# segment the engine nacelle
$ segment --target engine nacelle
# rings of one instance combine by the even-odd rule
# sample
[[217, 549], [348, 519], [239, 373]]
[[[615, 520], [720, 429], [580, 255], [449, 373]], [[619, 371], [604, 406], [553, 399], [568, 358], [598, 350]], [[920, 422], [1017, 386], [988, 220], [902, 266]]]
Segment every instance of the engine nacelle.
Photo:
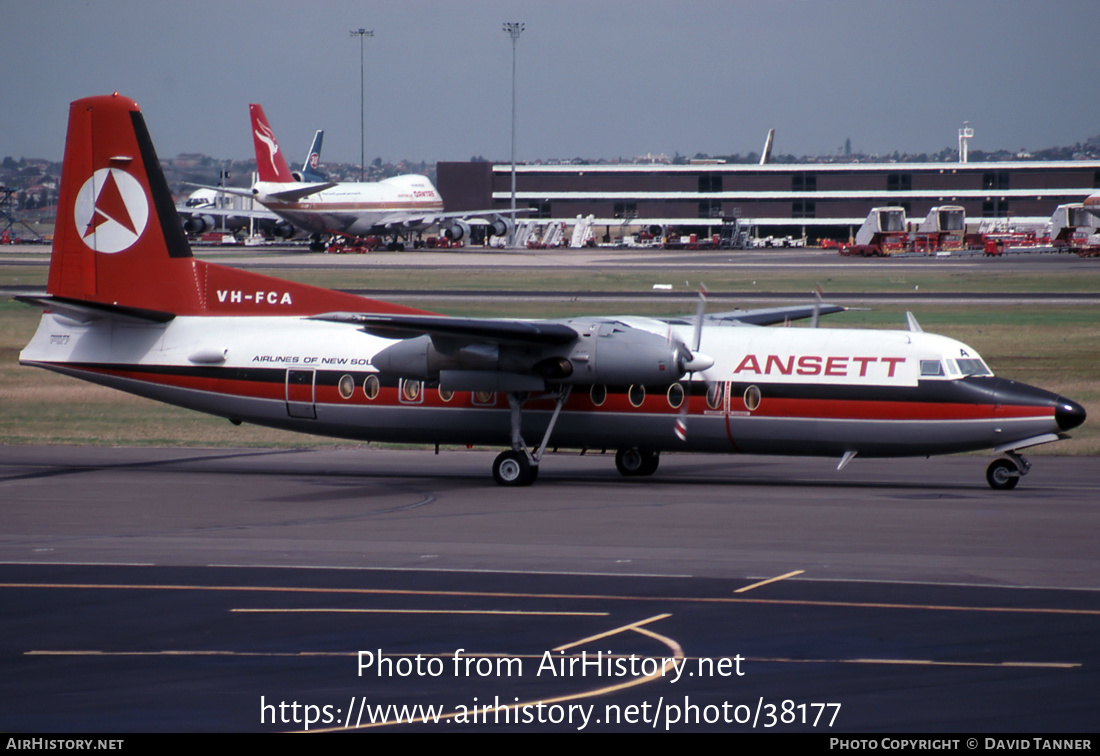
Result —
[[287, 239], [293, 237], [296, 232], [296, 228], [291, 224], [285, 221], [278, 221], [273, 228], [273, 235], [278, 238]]
[[468, 223], [460, 220], [454, 220], [443, 228], [443, 235], [447, 238], [453, 241], [459, 241], [464, 238], [468, 238], [470, 234], [470, 227]]
[[186, 233], [192, 235], [198, 235], [214, 229], [216, 225], [215, 219], [211, 216], [207, 215], [192, 215], [183, 222], [183, 226]]
[[514, 221], [510, 218], [502, 216], [497, 216], [489, 223], [489, 234], [492, 236], [506, 237], [511, 235], [515, 227]]
[[[492, 344], [467, 344], [446, 352], [438, 351], [430, 336], [426, 335], [402, 340], [378, 352], [370, 363], [381, 371], [401, 377], [422, 380], [436, 380], [442, 370], [529, 372], [535, 360], [529, 355], [527, 360], [516, 359], [516, 349]], [[541, 356], [541, 351], [536, 351], [535, 356]]]
[[693, 356], [684, 346], [661, 335], [618, 322], [585, 321], [580, 328], [571, 323], [580, 335], [576, 340], [563, 346], [549, 347], [483, 343], [466, 344], [441, 353], [428, 335], [402, 340], [382, 350], [372, 358], [371, 364], [381, 371], [404, 378], [430, 381], [438, 379], [442, 371], [468, 371], [495, 372], [516, 376], [536, 376], [552, 384], [668, 385], [682, 379]]
[[684, 367], [691, 358], [690, 353], [679, 343], [664, 336], [617, 322], [603, 322], [590, 327], [565, 355], [574, 367], [573, 373], [561, 382], [569, 383], [619, 385], [669, 385], [681, 379], [686, 373]]

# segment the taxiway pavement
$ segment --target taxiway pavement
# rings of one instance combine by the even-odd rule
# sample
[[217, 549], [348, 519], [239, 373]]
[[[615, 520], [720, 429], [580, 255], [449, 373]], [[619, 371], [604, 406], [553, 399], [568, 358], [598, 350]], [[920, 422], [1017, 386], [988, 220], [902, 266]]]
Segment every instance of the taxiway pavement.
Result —
[[[394, 729], [560, 731], [599, 730], [867, 732], [1091, 732], [1100, 680], [1100, 556], [1095, 549], [1100, 481], [1089, 458], [1035, 457], [1032, 473], [1011, 493], [986, 489], [981, 456], [891, 461], [857, 460], [839, 474], [830, 460], [668, 454], [652, 479], [621, 479], [608, 455], [549, 455], [537, 484], [527, 489], [499, 489], [487, 472], [493, 453], [363, 449], [269, 450], [0, 447], [0, 601], [6, 608], [0, 618], [0, 730], [13, 731], [301, 730], [310, 710], [313, 729], [366, 723], [373, 712]], [[391, 706], [441, 706], [439, 723], [401, 723]], [[360, 676], [361, 651], [391, 660], [386, 675], [369, 666]], [[519, 706], [472, 722], [472, 707], [496, 703]], [[639, 676], [613, 673], [631, 660], [652, 659]], [[583, 652], [598, 664], [552, 672]], [[476, 667], [456, 673], [455, 653]], [[520, 660], [507, 671], [496, 660]]]

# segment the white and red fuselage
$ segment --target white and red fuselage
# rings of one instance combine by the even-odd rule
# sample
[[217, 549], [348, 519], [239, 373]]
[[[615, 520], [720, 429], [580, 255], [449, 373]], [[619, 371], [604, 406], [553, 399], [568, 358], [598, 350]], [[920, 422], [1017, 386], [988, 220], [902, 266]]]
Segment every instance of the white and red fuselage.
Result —
[[545, 321], [452, 318], [196, 260], [190, 253], [137, 105], [116, 95], [73, 102], [47, 295], [21, 298], [47, 310], [19, 362], [237, 421], [349, 439], [420, 443], [512, 445], [552, 430], [552, 447], [664, 450], [836, 456], [921, 456], [992, 448], [1007, 453], [1056, 439], [1086, 418], [1082, 406], [1050, 392], [993, 376], [974, 349], [952, 339], [922, 332], [706, 324], [693, 353], [686, 349], [692, 327], [644, 317], [590, 317]]
[[[985, 370], [976, 352], [958, 341], [931, 334], [913, 332], [728, 326], [704, 328], [701, 351], [714, 356], [715, 365], [693, 380], [664, 385], [575, 385], [552, 435], [555, 447], [616, 448], [624, 444], [667, 450], [837, 456], [852, 450], [862, 456], [913, 456], [993, 448], [1076, 426], [1077, 411], [1056, 395], [989, 375], [963, 375], [962, 371]], [[47, 315], [20, 360], [176, 405], [246, 422], [348, 439], [422, 443], [508, 445], [510, 408], [503, 392], [448, 391], [437, 382], [389, 375], [372, 365], [374, 356], [396, 342], [349, 329], [346, 325], [289, 316], [182, 316], [162, 324], [78, 323], [61, 315]], [[247, 312], [257, 297], [274, 309], [293, 304], [293, 291], [276, 289], [224, 292], [226, 303]], [[538, 436], [547, 424], [554, 402], [547, 401], [524, 412], [524, 435]], [[681, 389], [687, 395], [688, 439], [676, 439], [672, 426], [681, 411]], [[665, 335], [665, 323], [630, 317], [617, 321]], [[682, 326], [673, 336], [687, 338]]]
[[297, 199], [281, 199], [280, 195], [317, 185], [299, 182], [281, 182], [259, 181], [253, 187], [255, 198], [268, 209], [303, 230], [318, 234], [338, 234], [348, 236], [363, 236], [383, 230], [390, 230], [405, 223], [411, 228], [423, 225], [423, 219], [436, 217], [445, 210], [442, 198], [427, 176], [407, 174], [375, 182], [341, 183]]

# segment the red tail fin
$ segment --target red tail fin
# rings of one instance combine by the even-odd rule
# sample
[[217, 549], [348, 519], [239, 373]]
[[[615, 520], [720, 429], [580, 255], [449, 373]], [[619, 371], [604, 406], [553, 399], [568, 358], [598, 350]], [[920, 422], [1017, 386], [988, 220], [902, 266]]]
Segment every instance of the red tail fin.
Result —
[[258, 174], [261, 181], [287, 183], [295, 181], [275, 138], [274, 134], [261, 105], [257, 104], [249, 104]]
[[415, 309], [209, 263], [194, 259], [141, 113], [134, 101], [116, 94], [79, 100], [71, 104], [53, 249], [47, 290], [53, 297], [126, 309], [181, 315], [311, 315], [335, 311], [394, 313], [419, 313]]
[[71, 104], [54, 242], [48, 284], [49, 293], [59, 297], [152, 310], [179, 312], [200, 309], [201, 297], [193, 259], [141, 113], [134, 101], [116, 94], [79, 100]]

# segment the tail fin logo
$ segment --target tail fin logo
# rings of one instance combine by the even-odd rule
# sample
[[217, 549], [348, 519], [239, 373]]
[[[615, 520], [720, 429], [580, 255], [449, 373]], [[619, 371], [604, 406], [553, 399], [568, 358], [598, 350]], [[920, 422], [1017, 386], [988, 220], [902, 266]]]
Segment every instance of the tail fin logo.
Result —
[[309, 166], [314, 169], [317, 169], [319, 165], [319, 155], [317, 152], [313, 152], [309, 155], [308, 162]]
[[126, 171], [116, 168], [104, 168], [94, 172], [82, 186], [77, 195], [74, 208], [74, 218], [79, 235], [84, 244], [95, 251], [110, 254], [121, 252], [129, 248], [139, 239], [146, 225], [150, 213], [145, 191], [139, 181]]
[[257, 128], [254, 133], [257, 139], [265, 145], [269, 153], [269, 158], [274, 172], [278, 173], [279, 171], [275, 161], [275, 155], [279, 149], [272, 130], [267, 124], [261, 121], [257, 121]]

